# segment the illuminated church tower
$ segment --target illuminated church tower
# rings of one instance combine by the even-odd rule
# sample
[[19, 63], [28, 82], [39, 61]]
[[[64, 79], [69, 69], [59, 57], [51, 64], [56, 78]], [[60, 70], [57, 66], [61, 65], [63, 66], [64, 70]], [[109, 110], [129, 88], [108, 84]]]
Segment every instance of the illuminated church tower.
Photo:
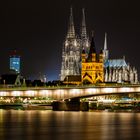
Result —
[[87, 56], [86, 58], [85, 51], [83, 48], [82, 55], [82, 68], [81, 75], [82, 83], [89, 84], [87, 83], [94, 84], [98, 82], [104, 82], [104, 68], [103, 57], [103, 53], [102, 49], [97, 57], [97, 55], [95, 45], [94, 38], [92, 34], [92, 41], [91, 39], [90, 49], [88, 54], [88, 58]]
[[104, 62], [106, 62], [109, 58], [109, 52], [107, 48], [107, 33], [105, 33], [105, 37], [104, 44], [103, 54]]
[[64, 81], [63, 80], [67, 77], [65, 76], [76, 76], [81, 75], [81, 57], [82, 49], [86, 50], [85, 51], [86, 57], [89, 51], [90, 42], [88, 37], [87, 34], [85, 18], [85, 13], [83, 8], [82, 11], [82, 20], [80, 36], [78, 37], [75, 32], [73, 18], [73, 16], [72, 7], [70, 11], [70, 15], [68, 31], [64, 44], [62, 52], [62, 60], [61, 71], [60, 80]]
[[64, 44], [62, 52], [62, 60], [61, 71], [60, 80], [64, 80], [66, 76], [75, 75], [80, 75], [81, 71], [80, 70], [80, 57], [81, 51], [80, 42], [76, 35], [74, 27], [73, 16], [72, 7], [70, 10], [70, 15], [68, 31], [66, 38], [64, 42]]
[[82, 19], [81, 32], [81, 37], [80, 35], [81, 43], [81, 50], [82, 48], [81, 52], [84, 48], [86, 54], [87, 56], [89, 51], [90, 45], [90, 41], [88, 35], [87, 37], [87, 32], [85, 18], [85, 13], [83, 8], [82, 10]]

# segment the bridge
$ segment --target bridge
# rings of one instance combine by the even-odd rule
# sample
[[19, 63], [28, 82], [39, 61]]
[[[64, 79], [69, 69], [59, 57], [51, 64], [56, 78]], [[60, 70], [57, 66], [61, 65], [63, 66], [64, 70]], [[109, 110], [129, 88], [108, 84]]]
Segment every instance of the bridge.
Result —
[[90, 97], [94, 96], [109, 95], [115, 94], [130, 93], [140, 93], [140, 85], [136, 85], [134, 86], [130, 85], [128, 86], [93, 86], [87, 86], [67, 87], [63, 88], [59, 87], [55, 88], [28, 88], [22, 89], [18, 88], [14, 90], [15, 89], [10, 89], [0, 90], [0, 97], [46, 97], [50, 98], [54, 100], [64, 100], [68, 99]]

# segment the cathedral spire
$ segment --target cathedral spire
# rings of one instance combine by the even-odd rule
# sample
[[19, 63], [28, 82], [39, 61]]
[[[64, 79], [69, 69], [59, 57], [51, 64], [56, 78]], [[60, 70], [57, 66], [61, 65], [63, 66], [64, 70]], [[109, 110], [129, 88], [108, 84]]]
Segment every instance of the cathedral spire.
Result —
[[75, 38], [75, 32], [73, 18], [73, 11], [71, 6], [70, 10], [70, 14], [69, 25], [68, 29], [67, 38]]
[[107, 48], [107, 33], [105, 33], [104, 48], [103, 51], [104, 63], [107, 59], [108, 61], [109, 56], [109, 52]]
[[107, 50], [107, 33], [105, 31], [105, 35], [104, 46], [104, 50]]
[[92, 53], [90, 54], [95, 53], [96, 53], [95, 45], [94, 36], [94, 31], [92, 31], [92, 37], [90, 46], [90, 50], [89, 53]]
[[86, 24], [85, 19], [85, 11], [83, 7], [82, 12], [82, 21], [81, 34], [82, 39], [83, 38], [87, 38]]
[[92, 30], [92, 37], [89, 51], [87, 61], [96, 61], [96, 52], [94, 38], [94, 32]]

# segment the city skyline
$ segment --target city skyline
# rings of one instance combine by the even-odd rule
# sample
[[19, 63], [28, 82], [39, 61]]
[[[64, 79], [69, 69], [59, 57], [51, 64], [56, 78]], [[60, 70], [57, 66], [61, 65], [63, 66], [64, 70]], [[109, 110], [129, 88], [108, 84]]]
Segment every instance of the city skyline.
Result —
[[131, 3], [127, 1], [113, 1], [109, 0], [106, 2], [101, 2], [87, 0], [86, 2], [82, 1], [72, 1], [62, 0], [61, 2], [47, 1], [40, 2], [34, 1], [29, 1], [27, 4], [26, 1], [22, 3], [17, 1], [12, 2], [8, 1], [8, 4], [5, 3], [1, 9], [1, 29], [0, 33], [1, 39], [0, 43], [1, 49], [0, 54], [0, 58], [2, 65], [0, 72], [2, 74], [8, 71], [9, 67], [9, 55], [11, 50], [16, 49], [21, 55], [21, 67], [22, 75], [29, 78], [36, 78], [39, 74], [39, 73], [47, 75], [48, 80], [54, 80], [59, 78], [61, 63], [61, 59], [63, 43], [67, 33], [69, 19], [69, 15], [70, 7], [73, 6], [74, 23], [76, 28], [76, 32], [80, 31], [79, 30], [82, 18], [82, 8], [85, 8], [86, 22], [88, 30], [88, 34], [90, 35], [91, 30], [95, 30], [95, 39], [96, 47], [98, 51], [103, 48], [104, 42], [104, 33], [107, 32], [108, 36], [108, 47], [111, 53], [111, 58], [119, 58], [125, 55], [126, 57], [126, 61], [137, 68], [140, 73], [139, 58], [139, 45], [140, 47], [139, 39], [139, 35], [140, 31], [139, 22], [140, 24], [138, 7], [137, 3]]

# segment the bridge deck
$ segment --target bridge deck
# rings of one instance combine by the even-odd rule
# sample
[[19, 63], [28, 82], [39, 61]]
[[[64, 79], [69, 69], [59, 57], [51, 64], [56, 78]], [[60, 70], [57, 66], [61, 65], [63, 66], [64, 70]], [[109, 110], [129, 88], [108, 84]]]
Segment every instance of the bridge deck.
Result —
[[0, 95], [1, 97], [6, 96], [11, 97], [15, 96], [14, 97], [20, 96], [21, 97], [46, 97], [51, 98], [57, 100], [73, 98], [77, 97], [87, 97], [101, 95], [119, 94], [122, 93], [140, 93], [140, 85], [129, 85], [125, 86], [120, 85], [118, 86], [84, 86], [66, 87], [61, 87], [43, 88], [17, 88], [1, 89], [0, 91]]

